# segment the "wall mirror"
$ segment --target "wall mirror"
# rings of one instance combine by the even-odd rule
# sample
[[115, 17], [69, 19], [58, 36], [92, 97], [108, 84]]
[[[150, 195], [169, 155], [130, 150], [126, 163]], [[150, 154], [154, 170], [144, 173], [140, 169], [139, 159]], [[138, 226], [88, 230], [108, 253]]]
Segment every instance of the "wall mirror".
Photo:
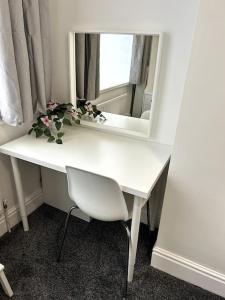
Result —
[[157, 100], [157, 85], [159, 73], [162, 42], [162, 33], [157, 33], [145, 34], [135, 33], [75, 32], [70, 32], [69, 36], [70, 64], [71, 101], [78, 107], [84, 105], [85, 101], [89, 101], [104, 113], [105, 119], [97, 118], [93, 119], [85, 115], [80, 123], [85, 126], [89, 126], [112, 130], [143, 137], [150, 137], [151, 122], [155, 104]]

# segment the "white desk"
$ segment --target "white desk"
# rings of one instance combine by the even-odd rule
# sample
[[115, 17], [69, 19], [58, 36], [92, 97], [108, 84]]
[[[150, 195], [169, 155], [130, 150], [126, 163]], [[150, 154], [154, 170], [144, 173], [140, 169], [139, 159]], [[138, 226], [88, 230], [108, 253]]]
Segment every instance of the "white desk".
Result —
[[129, 268], [128, 281], [132, 281], [135, 262], [140, 222], [141, 211], [143, 207], [150, 195], [151, 191], [166, 165], [170, 157], [170, 146], [133, 139], [122, 136], [106, 133], [100, 131], [79, 127], [68, 127], [63, 130], [66, 134], [63, 138], [63, 145], [59, 145], [54, 143], [47, 143], [46, 138], [41, 138], [37, 139], [32, 136], [26, 135], [4, 145], [0, 146], [0, 152], [10, 156], [12, 164], [20, 212], [25, 232], [30, 229], [29, 228], [24, 201], [24, 194], [21, 182], [21, 175], [18, 166], [18, 159], [20, 159], [61, 172], [66, 173], [65, 166], [69, 165], [78, 168], [113, 178], [118, 182], [123, 191], [134, 195], [134, 201], [131, 232], [131, 237], [132, 245], [129, 256]]

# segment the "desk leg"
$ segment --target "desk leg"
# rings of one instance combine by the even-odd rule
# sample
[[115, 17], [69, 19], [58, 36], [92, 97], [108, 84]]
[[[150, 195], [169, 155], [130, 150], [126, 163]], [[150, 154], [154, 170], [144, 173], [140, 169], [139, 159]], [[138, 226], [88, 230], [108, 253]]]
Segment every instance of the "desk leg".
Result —
[[15, 184], [16, 188], [17, 196], [19, 207], [21, 217], [23, 225], [24, 231], [28, 231], [29, 229], [28, 221], [27, 216], [25, 205], [25, 200], [24, 193], [22, 185], [21, 177], [18, 165], [18, 159], [17, 159], [14, 157], [10, 157], [11, 159], [12, 166]]
[[128, 276], [128, 282], [132, 282], [133, 279], [134, 267], [136, 259], [137, 246], [138, 242], [139, 230], [140, 225], [141, 211], [145, 200], [136, 196], [134, 197], [133, 212], [132, 218], [131, 233], [131, 246], [129, 252], [129, 257]]

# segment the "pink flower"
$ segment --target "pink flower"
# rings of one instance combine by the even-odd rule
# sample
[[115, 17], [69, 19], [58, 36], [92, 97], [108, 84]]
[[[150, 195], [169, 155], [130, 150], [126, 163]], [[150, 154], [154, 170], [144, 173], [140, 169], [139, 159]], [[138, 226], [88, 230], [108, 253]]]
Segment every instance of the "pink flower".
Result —
[[49, 121], [48, 116], [44, 116], [46, 117], [42, 117], [41, 120], [44, 125], [48, 127], [50, 126], [50, 119]]
[[47, 108], [51, 110], [52, 112], [54, 109], [55, 108], [59, 105], [57, 103], [52, 100], [50, 100], [47, 105]]
[[47, 104], [48, 105], [52, 105], [56, 103], [54, 100], [50, 100]]

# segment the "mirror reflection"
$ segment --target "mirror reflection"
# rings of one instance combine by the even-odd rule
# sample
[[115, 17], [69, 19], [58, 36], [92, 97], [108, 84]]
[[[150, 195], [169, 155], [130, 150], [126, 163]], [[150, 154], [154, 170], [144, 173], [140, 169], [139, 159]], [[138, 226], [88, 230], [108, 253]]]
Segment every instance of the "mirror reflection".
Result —
[[107, 113], [127, 116], [135, 118], [149, 119], [151, 114], [151, 107], [157, 58], [159, 39], [159, 35], [114, 34], [110, 33], [75, 33], [75, 51], [76, 73], [76, 86], [77, 106], [82, 106], [88, 100], [100, 110]]

